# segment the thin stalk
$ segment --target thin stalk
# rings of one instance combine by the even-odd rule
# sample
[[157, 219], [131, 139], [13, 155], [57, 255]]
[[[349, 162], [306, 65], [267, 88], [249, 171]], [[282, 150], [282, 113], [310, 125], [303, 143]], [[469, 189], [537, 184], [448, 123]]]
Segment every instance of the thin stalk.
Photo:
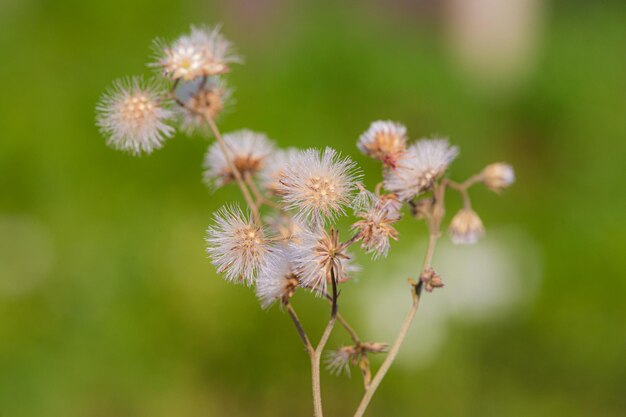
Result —
[[339, 313], [337, 315], [337, 320], [347, 332], [352, 340], [356, 345], [360, 345], [361, 341], [358, 335], [355, 330], [354, 330], [343, 316]]
[[285, 303], [285, 307], [292, 320], [303, 343], [310, 357], [314, 354], [314, 349], [295, 311], [290, 302]]
[[320, 373], [321, 357], [324, 349], [328, 341], [336, 321], [338, 308], [337, 299], [338, 295], [337, 288], [336, 277], [334, 268], [330, 268], [330, 276], [333, 290], [332, 295], [332, 299], [331, 316], [329, 320], [311, 359], [312, 385], [313, 390], [314, 412], [314, 417], [322, 417], [323, 415], [321, 393]]
[[[383, 363], [366, 389], [362, 399], [353, 417], [362, 417], [366, 410], [375, 392], [393, 363], [406, 337], [417, 312], [419, 304], [422, 287], [422, 281], [418, 283], [411, 283], [412, 305], [404, 320], [398, 333]], [[427, 249], [421, 270], [422, 272], [429, 268], [431, 263], [439, 233], [438, 225], [440, 221], [434, 220], [430, 225], [431, 227]], [[443, 190], [434, 190], [441, 197], [437, 202], [443, 204]], [[438, 228], [434, 228], [435, 224]]]
[[258, 208], [248, 189], [240, 172], [232, 160], [231, 153], [227, 145], [223, 139], [219, 130], [213, 119], [209, 116], [205, 114], [204, 117], [206, 121], [213, 133], [221, 149], [224, 154], [230, 170], [232, 171], [236, 181], [237, 182], [245, 200], [252, 211], [254, 217], [257, 224], [261, 225], [261, 221]]
[[261, 205], [265, 199], [264, 198], [254, 182], [249, 172], [245, 172], [244, 175], [244, 180], [246, 184], [247, 184], [253, 195], [256, 200], [256, 203], [257, 207]]
[[[337, 320], [348, 333], [355, 344], [359, 345], [361, 341], [357, 333], [354, 329], [342, 315], [337, 311]], [[326, 292], [322, 293], [327, 299], [332, 306], [332, 297]]]

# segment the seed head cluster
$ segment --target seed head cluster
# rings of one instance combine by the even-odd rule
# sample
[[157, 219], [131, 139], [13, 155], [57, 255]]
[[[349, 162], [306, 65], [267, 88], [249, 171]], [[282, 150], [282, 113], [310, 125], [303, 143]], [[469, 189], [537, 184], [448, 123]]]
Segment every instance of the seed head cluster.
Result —
[[[406, 212], [410, 220], [424, 220], [430, 232], [429, 248], [418, 282], [411, 280], [415, 297], [422, 288], [427, 292], [443, 287], [443, 280], [430, 265], [433, 245], [444, 227], [446, 192], [459, 192], [464, 207], [455, 214], [447, 226], [452, 242], [459, 244], [476, 243], [485, 233], [481, 219], [472, 208], [468, 189], [479, 183], [500, 194], [516, 180], [513, 168], [504, 162], [493, 163], [463, 182], [457, 183], [449, 179], [449, 168], [460, 151], [443, 138], [412, 140], [404, 124], [383, 119], [372, 122], [363, 133], [353, 132], [360, 153], [381, 163], [381, 175], [377, 185], [368, 190], [360, 170], [351, 158], [330, 147], [305, 149], [281, 148], [265, 134], [246, 129], [221, 134], [217, 123], [233, 95], [224, 78], [233, 64], [241, 61], [218, 28], [191, 27], [189, 31], [171, 42], [156, 42], [157, 58], [150, 64], [157, 72], [155, 79], [146, 82], [140, 77], [116, 81], [97, 104], [97, 124], [110, 147], [136, 155], [147, 154], [162, 147], [175, 133], [175, 125], [184, 132], [204, 134], [211, 141], [204, 157], [203, 178], [211, 190], [236, 183], [247, 205], [243, 210], [236, 204], [226, 204], [216, 211], [206, 231], [206, 252], [217, 272], [230, 282], [254, 287], [262, 309], [277, 304], [289, 312], [307, 349], [319, 366], [319, 346], [314, 349], [298, 322], [290, 300], [299, 292], [310, 292], [331, 300], [331, 330], [335, 319], [346, 327], [354, 343], [329, 353], [326, 359], [329, 370], [334, 373], [350, 372], [350, 366], [359, 366], [367, 386], [372, 381], [368, 355], [387, 351], [387, 344], [362, 341], [337, 312], [337, 297], [358, 270], [351, 250], [364, 252], [376, 259], [388, 257], [400, 234], [397, 228]], [[349, 222], [340, 221], [349, 214], [355, 214]], [[341, 137], [328, 139], [341, 144]], [[341, 227], [349, 224], [349, 228], [340, 234]]]

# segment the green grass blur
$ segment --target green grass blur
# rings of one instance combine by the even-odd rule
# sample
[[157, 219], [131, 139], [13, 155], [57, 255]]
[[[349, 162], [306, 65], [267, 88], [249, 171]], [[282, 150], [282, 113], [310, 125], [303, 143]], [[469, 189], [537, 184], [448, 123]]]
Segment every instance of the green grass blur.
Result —
[[[411, 6], [411, 2], [252, 2], [149, 1], [3, 0], [0, 4], [0, 77], [3, 95], [0, 101], [0, 417], [310, 416], [309, 363], [289, 320], [276, 308], [262, 312], [251, 290], [229, 284], [216, 275], [204, 253], [203, 235], [212, 212], [227, 200], [240, 199], [235, 186], [209, 193], [201, 182], [201, 164], [207, 140], [180, 135], [149, 157], [135, 158], [107, 148], [94, 125], [94, 104], [113, 78], [147, 72], [153, 37], [173, 38], [192, 24], [223, 22], [223, 30], [245, 58], [245, 65], [235, 67], [229, 78], [237, 102], [220, 123], [224, 131], [245, 127], [265, 132], [283, 146], [334, 146], [362, 164], [370, 186], [376, 182], [380, 167], [356, 152], [355, 140], [372, 120], [388, 118], [406, 123], [413, 137], [442, 133], [463, 150], [451, 173], [460, 180], [493, 161], [506, 160], [515, 166], [519, 181], [501, 197], [480, 189], [474, 193], [475, 203], [489, 230], [512, 228], [525, 234], [539, 255], [528, 259], [541, 273], [534, 295], [505, 315], [480, 322], [453, 320], [433, 360], [416, 367], [398, 365], [388, 374], [372, 404], [370, 416], [622, 416], [626, 414], [626, 276], [624, 272], [626, 183], [626, 7], [623, 2], [553, 2], [546, 6], [534, 68], [521, 82], [506, 90], [476, 85], [450, 57], [439, 14], [431, 8]], [[402, 284], [412, 271], [389, 277], [360, 253], [364, 271], [359, 281], [345, 286], [343, 311], [370, 340], [380, 339], [363, 314], [376, 299], [362, 296], [383, 281], [401, 282], [395, 303], [408, 308], [409, 297]], [[323, 394], [329, 416], [351, 416], [362, 390], [357, 370], [350, 380], [323, 374]], [[301, 293], [295, 300], [305, 323], [316, 340], [328, 314], [324, 304]], [[402, 222], [402, 239], [390, 253], [406, 254], [425, 237], [424, 227]], [[338, 328], [330, 346], [348, 341]]]

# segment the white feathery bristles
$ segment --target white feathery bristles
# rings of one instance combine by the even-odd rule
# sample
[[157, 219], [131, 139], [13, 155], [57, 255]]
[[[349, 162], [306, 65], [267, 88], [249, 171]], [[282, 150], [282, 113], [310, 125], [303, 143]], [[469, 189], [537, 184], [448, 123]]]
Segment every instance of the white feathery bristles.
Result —
[[482, 172], [482, 176], [484, 184], [493, 191], [498, 192], [511, 185], [515, 180], [515, 174], [512, 166], [506, 163], [500, 163], [491, 164], [484, 168]]
[[337, 282], [343, 282], [350, 279], [350, 274], [360, 269], [350, 262], [351, 258], [339, 241], [338, 233], [333, 229], [328, 233], [322, 228], [312, 230], [303, 227], [296, 235], [294, 240], [289, 244], [294, 270], [300, 280], [300, 286], [313, 290], [318, 296], [327, 293], [326, 289], [331, 277], [331, 267], [335, 272], [335, 278]]
[[386, 189], [397, 194], [401, 200], [408, 200], [417, 195], [429, 189], [435, 180], [446, 171], [449, 165], [455, 158], [458, 154], [458, 148], [454, 146], [450, 146], [446, 139], [423, 139], [410, 146], [400, 165], [396, 169], [385, 171], [384, 181], [384, 185]]
[[386, 257], [390, 247], [390, 239], [397, 240], [398, 231], [391, 225], [400, 220], [401, 215], [399, 210], [398, 203], [394, 195], [386, 195], [381, 198], [363, 189], [360, 194], [363, 201], [359, 211], [355, 214], [361, 219], [352, 225], [353, 231], [357, 232], [361, 243], [361, 247], [368, 253], [373, 253], [373, 258]]
[[349, 377], [351, 376], [350, 365], [356, 358], [358, 356], [356, 350], [351, 346], [346, 346], [338, 349], [327, 352], [324, 360], [326, 368], [331, 374], [338, 376], [344, 373]]
[[289, 250], [283, 247], [274, 249], [266, 258], [265, 262], [261, 268], [256, 283], [256, 293], [263, 309], [268, 308], [275, 300], [287, 301], [293, 294], [298, 284], [298, 280], [293, 271]]
[[214, 214], [214, 224], [208, 227], [206, 241], [208, 246], [207, 251], [214, 265], [219, 273], [223, 273], [228, 281], [250, 285], [254, 282], [257, 273], [265, 261], [266, 256], [270, 250], [263, 228], [254, 224], [252, 220], [246, 217], [238, 206], [234, 205], [229, 207], [224, 206]]
[[400, 123], [389, 121], [375, 121], [370, 126], [359, 138], [357, 145], [360, 151], [364, 154], [381, 161], [387, 166], [394, 168], [402, 157], [406, 149], [407, 134], [406, 127]]
[[279, 183], [280, 179], [287, 164], [297, 156], [300, 151], [294, 148], [290, 148], [286, 149], [277, 149], [269, 156], [265, 165], [259, 174], [259, 178], [262, 186], [270, 192], [275, 194], [280, 184]]
[[[268, 156], [272, 153], [274, 146], [273, 142], [269, 140], [265, 134], [245, 129], [223, 135], [223, 139], [226, 145], [228, 152], [228, 156], [242, 175], [254, 175], [263, 167]], [[207, 184], [219, 187], [235, 179], [235, 176], [231, 169], [227, 158], [218, 142], [214, 142], [209, 148], [206, 154], [204, 162], [204, 179]]]
[[160, 48], [160, 58], [153, 66], [162, 67], [164, 74], [174, 80], [181, 79], [187, 81], [192, 80], [198, 77], [217, 75], [224, 73], [229, 70], [228, 64], [241, 61], [238, 57], [231, 52], [231, 43], [222, 36], [218, 26], [212, 29], [192, 27], [190, 33], [183, 35], [169, 45]]
[[449, 228], [449, 232], [453, 243], [458, 244], [475, 244], [484, 235], [485, 231], [481, 220], [477, 214], [472, 210], [467, 208], [463, 208], [452, 218]]
[[356, 187], [355, 182], [359, 176], [355, 163], [349, 157], [341, 158], [333, 148], [327, 148], [323, 151], [312, 149], [301, 151], [287, 163], [282, 172], [277, 192], [282, 198], [288, 209], [296, 209], [295, 220], [300, 221], [307, 221], [315, 226], [323, 225], [326, 219], [333, 219], [336, 215], [345, 213], [344, 206], [351, 204], [354, 191]]
[[145, 82], [139, 77], [134, 77], [130, 79], [114, 81], [113, 86], [102, 96], [97, 106], [97, 123], [109, 146], [116, 149], [130, 152], [132, 154], [150, 153], [154, 150], [162, 147], [165, 139], [171, 137], [174, 133], [174, 129], [166, 123], [173, 113], [164, 107], [163, 94], [156, 82]]
[[208, 77], [205, 83], [203, 79], [197, 79], [187, 82], [181, 82], [176, 90], [176, 96], [178, 100], [184, 104], [184, 107], [178, 106], [176, 111], [179, 117], [182, 129], [189, 134], [199, 130], [207, 131], [207, 117], [215, 120], [222, 111], [231, 103], [232, 91], [227, 85], [224, 80], [218, 77]]

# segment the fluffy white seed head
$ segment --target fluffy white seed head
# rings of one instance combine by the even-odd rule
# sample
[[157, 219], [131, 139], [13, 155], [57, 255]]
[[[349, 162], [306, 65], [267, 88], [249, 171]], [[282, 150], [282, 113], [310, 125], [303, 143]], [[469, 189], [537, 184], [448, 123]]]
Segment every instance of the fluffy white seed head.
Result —
[[[254, 175], [263, 167], [268, 157], [272, 152], [274, 148], [273, 142], [269, 140], [265, 134], [255, 132], [246, 129], [222, 135], [227, 148], [228, 156], [238, 170], [243, 175]], [[206, 154], [204, 162], [204, 178], [207, 184], [218, 187], [235, 179], [234, 171], [232, 171], [226, 155], [218, 142], [214, 142], [209, 148]]]
[[417, 195], [429, 189], [435, 180], [446, 171], [449, 165], [455, 158], [459, 152], [457, 147], [449, 145], [447, 139], [423, 139], [410, 146], [403, 160], [397, 169], [389, 170], [385, 173], [384, 181], [384, 185], [386, 189], [397, 194], [401, 200], [408, 200]]
[[333, 219], [336, 215], [345, 213], [344, 206], [351, 204], [356, 186], [355, 182], [359, 176], [354, 162], [349, 157], [343, 158], [332, 148], [327, 148], [323, 151], [312, 149], [301, 151], [287, 163], [282, 172], [277, 190], [287, 207], [296, 211], [295, 217], [297, 221], [305, 221], [316, 226], [323, 225], [326, 219]]
[[184, 107], [178, 106], [176, 110], [182, 129], [191, 134], [196, 131], [207, 131], [207, 127], [206, 118], [216, 119], [227, 106], [231, 103], [232, 91], [220, 77], [210, 77], [206, 79], [197, 79], [187, 82], [181, 82], [176, 90], [177, 99], [184, 104]]
[[331, 279], [331, 269], [334, 270], [336, 282], [344, 282], [351, 278], [351, 273], [358, 271], [357, 267], [350, 262], [351, 258], [339, 240], [338, 234], [332, 227], [329, 233], [321, 228], [313, 230], [304, 228], [296, 234], [296, 238], [290, 243], [290, 247], [294, 270], [299, 278], [301, 286], [312, 290], [319, 295], [325, 294]]
[[481, 220], [477, 214], [471, 209], [463, 208], [453, 218], [449, 227], [449, 232], [453, 243], [458, 244], [474, 244], [484, 235], [485, 231]]
[[275, 249], [267, 255], [265, 262], [261, 268], [256, 283], [256, 293], [263, 309], [268, 308], [275, 301], [285, 302], [293, 295], [298, 285], [298, 280], [297, 276], [294, 272], [289, 249], [285, 247], [281, 247]]
[[406, 127], [402, 124], [390, 121], [375, 121], [370, 126], [367, 131], [362, 134], [357, 143], [359, 150], [372, 158], [382, 161], [384, 165], [394, 169], [406, 150], [407, 134]]
[[254, 282], [256, 276], [270, 250], [263, 228], [256, 226], [250, 218], [245, 216], [238, 206], [233, 205], [229, 207], [223, 207], [214, 214], [213, 225], [208, 227], [206, 240], [207, 244], [207, 252], [218, 272], [223, 274], [228, 281], [250, 285]]
[[259, 178], [262, 186], [268, 191], [273, 194], [276, 194], [280, 185], [279, 182], [288, 163], [296, 158], [300, 151], [294, 148], [290, 148], [286, 149], [277, 149], [268, 157], [267, 162], [259, 174]]
[[159, 52], [159, 60], [153, 66], [162, 68], [164, 75], [174, 80], [183, 80], [188, 81], [199, 77], [223, 74], [229, 70], [228, 64], [240, 61], [238, 57], [232, 53], [232, 44], [222, 36], [218, 27], [212, 28], [192, 27], [190, 33], [183, 35], [170, 44], [165, 46], [157, 45]]
[[392, 225], [401, 219], [398, 201], [393, 194], [384, 195], [379, 197], [363, 189], [360, 194], [365, 194], [365, 197], [360, 197], [366, 200], [355, 214], [361, 219], [352, 225], [352, 230], [358, 233], [358, 239], [361, 240], [361, 247], [368, 253], [372, 253], [374, 258], [386, 257], [390, 247], [390, 239], [397, 240], [398, 232]]
[[514, 183], [515, 179], [515, 174], [512, 166], [505, 163], [493, 163], [484, 168], [482, 172], [483, 181], [486, 186], [495, 192], [499, 192]]
[[130, 79], [114, 81], [113, 85], [102, 97], [97, 106], [97, 123], [109, 146], [116, 149], [126, 151], [136, 155], [143, 153], [149, 154], [154, 150], [162, 147], [165, 140], [174, 134], [174, 129], [167, 124], [172, 115], [171, 111], [164, 106], [163, 93], [156, 82], [145, 82], [139, 77], [134, 77]]

